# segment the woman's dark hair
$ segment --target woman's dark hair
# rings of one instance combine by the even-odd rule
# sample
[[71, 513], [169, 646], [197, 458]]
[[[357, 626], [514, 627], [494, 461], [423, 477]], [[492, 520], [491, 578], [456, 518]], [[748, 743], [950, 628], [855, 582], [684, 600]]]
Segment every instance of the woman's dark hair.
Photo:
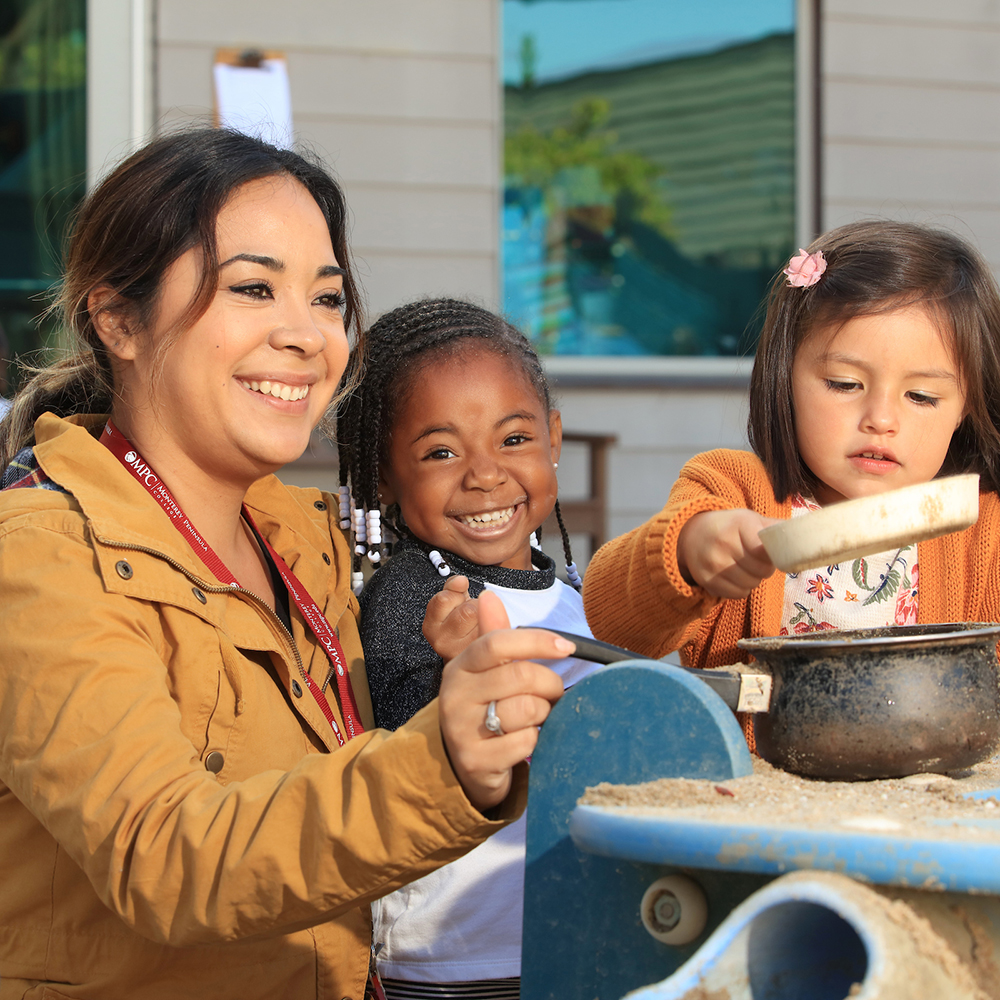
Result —
[[809, 495], [818, 482], [801, 458], [797, 447], [792, 390], [792, 366], [798, 347], [819, 328], [833, 328], [855, 317], [883, 313], [923, 303], [939, 321], [953, 351], [966, 401], [966, 414], [952, 438], [940, 475], [979, 472], [983, 488], [996, 492], [1000, 483], [1000, 294], [990, 270], [978, 252], [954, 233], [909, 223], [875, 220], [844, 225], [819, 237], [807, 248], [811, 254], [821, 250], [828, 265], [819, 282], [808, 288], [790, 287], [780, 272], [771, 283], [763, 329], [750, 382], [749, 441], [764, 464], [779, 502], [796, 493]]
[[347, 210], [342, 190], [323, 167], [301, 155], [231, 130], [208, 128], [168, 134], [151, 142], [124, 161], [87, 196], [78, 212], [70, 235], [60, 293], [53, 307], [77, 343], [75, 354], [51, 366], [37, 370], [15, 399], [12, 410], [0, 426], [0, 469], [32, 438], [34, 420], [46, 410], [61, 415], [109, 412], [115, 387], [109, 356], [97, 334], [87, 300], [92, 290], [106, 285], [115, 293], [102, 308], [119, 312], [132, 329], [146, 329], [154, 318], [165, 270], [187, 251], [199, 247], [204, 261], [200, 284], [180, 327], [188, 326], [207, 310], [218, 283], [215, 219], [234, 191], [249, 182], [272, 176], [291, 176], [309, 191], [324, 215], [337, 261], [344, 268], [345, 326], [356, 333], [360, 326], [360, 294], [353, 277], [346, 236]]
[[[380, 509], [379, 497], [380, 464], [385, 460], [394, 419], [418, 375], [428, 364], [460, 353], [473, 345], [510, 360], [528, 379], [547, 413], [552, 409], [547, 377], [530, 342], [519, 330], [494, 313], [469, 302], [448, 298], [420, 300], [397, 308], [381, 316], [364, 335], [366, 353], [353, 352], [344, 376], [344, 386], [354, 383], [356, 388], [341, 395], [336, 414], [341, 488], [348, 491], [358, 509], [372, 511]], [[386, 521], [397, 536], [413, 538], [400, 517], [398, 505], [392, 505], [386, 512]], [[567, 564], [573, 564], [568, 537], [557, 501], [555, 508]], [[361, 568], [356, 559], [355, 572]]]

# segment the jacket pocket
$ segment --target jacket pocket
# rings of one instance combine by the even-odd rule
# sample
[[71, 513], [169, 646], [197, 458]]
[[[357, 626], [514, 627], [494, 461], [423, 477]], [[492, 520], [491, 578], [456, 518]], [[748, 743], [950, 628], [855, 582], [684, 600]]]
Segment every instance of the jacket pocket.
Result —
[[199, 748], [200, 759], [207, 769], [223, 781], [231, 771], [226, 767], [229, 756], [229, 744], [236, 719], [245, 709], [241, 666], [242, 656], [225, 637], [219, 636], [221, 667], [217, 671], [217, 686], [215, 703], [208, 716], [204, 730], [204, 742]]

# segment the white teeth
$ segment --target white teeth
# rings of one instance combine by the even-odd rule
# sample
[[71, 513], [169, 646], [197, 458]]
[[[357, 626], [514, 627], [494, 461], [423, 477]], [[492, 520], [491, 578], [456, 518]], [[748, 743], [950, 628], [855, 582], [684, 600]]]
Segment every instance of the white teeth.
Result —
[[305, 398], [309, 392], [309, 386], [294, 386], [278, 382], [266, 381], [252, 381], [240, 380], [245, 387], [253, 391], [287, 401], [295, 401]]
[[513, 515], [515, 507], [510, 507], [505, 509], [469, 515], [462, 515], [458, 518], [468, 525], [484, 525], [508, 521]]

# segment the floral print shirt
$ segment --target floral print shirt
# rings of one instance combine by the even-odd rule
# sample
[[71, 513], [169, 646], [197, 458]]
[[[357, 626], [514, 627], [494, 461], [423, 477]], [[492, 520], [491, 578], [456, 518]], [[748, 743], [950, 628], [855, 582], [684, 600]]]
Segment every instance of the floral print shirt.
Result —
[[[919, 568], [916, 544], [843, 563], [786, 575], [780, 635], [788, 635], [832, 629], [853, 629], [915, 624], [917, 620]], [[796, 495], [792, 503], [792, 517], [820, 508], [813, 500]]]

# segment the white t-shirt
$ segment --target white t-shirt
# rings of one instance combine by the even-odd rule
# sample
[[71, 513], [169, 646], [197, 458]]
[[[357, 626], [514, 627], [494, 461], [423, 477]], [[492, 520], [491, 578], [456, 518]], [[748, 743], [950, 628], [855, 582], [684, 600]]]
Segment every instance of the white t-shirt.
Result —
[[[522, 818], [497, 833], [463, 857], [373, 903], [374, 941], [382, 944], [378, 959], [380, 976], [414, 982], [456, 982], [520, 976], [526, 817]], [[512, 627], [527, 626], [549, 627], [592, 638], [579, 593], [558, 579], [547, 590], [520, 590], [485, 584], [503, 600]], [[599, 666], [573, 657], [550, 663], [567, 688]]]

